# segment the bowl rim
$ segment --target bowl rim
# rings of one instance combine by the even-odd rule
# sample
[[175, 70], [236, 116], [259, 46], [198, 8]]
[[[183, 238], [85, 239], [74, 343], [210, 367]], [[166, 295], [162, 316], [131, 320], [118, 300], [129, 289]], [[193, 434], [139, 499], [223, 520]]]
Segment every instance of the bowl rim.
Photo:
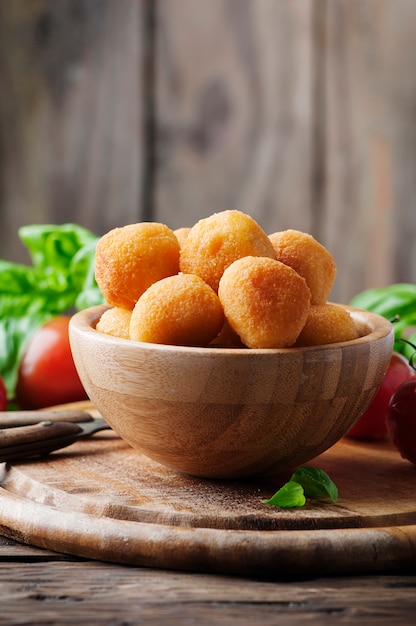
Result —
[[73, 314], [70, 319], [69, 328], [70, 337], [74, 331], [89, 335], [102, 344], [111, 345], [130, 345], [132, 349], [139, 348], [143, 350], [175, 352], [192, 354], [211, 355], [260, 355], [297, 354], [307, 352], [316, 352], [337, 350], [344, 348], [358, 346], [382, 339], [392, 334], [392, 350], [393, 348], [394, 330], [393, 325], [389, 320], [376, 313], [342, 304], [330, 302], [348, 310], [352, 315], [370, 328], [370, 332], [352, 340], [314, 346], [303, 346], [283, 348], [263, 348], [259, 349], [243, 347], [189, 346], [163, 344], [144, 342], [116, 337], [96, 330], [95, 326], [102, 314], [113, 306], [106, 304], [100, 304], [83, 309]]

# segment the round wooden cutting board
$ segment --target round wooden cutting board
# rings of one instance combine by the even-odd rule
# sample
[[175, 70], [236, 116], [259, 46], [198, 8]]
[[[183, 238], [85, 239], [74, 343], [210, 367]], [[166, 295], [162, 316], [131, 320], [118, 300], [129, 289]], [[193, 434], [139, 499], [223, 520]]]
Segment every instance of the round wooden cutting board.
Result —
[[[291, 475], [252, 481], [215, 481], [181, 475], [150, 460], [129, 447], [111, 431], [106, 431], [42, 458], [0, 465], [0, 529], [3, 534], [24, 543], [74, 555], [132, 565], [245, 575], [284, 577], [330, 573], [353, 573], [369, 571], [388, 571], [416, 565], [416, 468], [401, 458], [389, 443], [360, 443], [345, 439], [307, 465], [323, 468], [339, 487], [339, 501], [335, 504], [315, 500], [298, 509], [283, 510], [263, 504]], [[88, 403], [78, 403], [75, 407], [94, 411]]]

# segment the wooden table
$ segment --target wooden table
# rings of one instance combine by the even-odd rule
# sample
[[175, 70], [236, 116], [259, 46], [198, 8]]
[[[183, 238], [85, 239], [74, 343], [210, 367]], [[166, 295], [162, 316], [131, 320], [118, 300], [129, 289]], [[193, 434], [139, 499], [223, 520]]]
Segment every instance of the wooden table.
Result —
[[[325, 624], [339, 620], [343, 623], [376, 624], [413, 624], [416, 611], [416, 555], [405, 532], [395, 535], [408, 552], [403, 568], [398, 561], [386, 570], [356, 574], [322, 574], [317, 567], [312, 575], [304, 572], [290, 578], [276, 562], [278, 577], [271, 574], [263, 578], [261, 572], [243, 577], [231, 574], [182, 571], [111, 563], [78, 556], [73, 544], [67, 554], [40, 548], [12, 541], [11, 525], [0, 525], [0, 625], [43, 624], [155, 624], [167, 623], [190, 624], [259, 624], [293, 625], [302, 623]], [[42, 537], [47, 546], [52, 534], [35, 532], [36, 526], [42, 527], [36, 506], [42, 509], [57, 500], [55, 489], [69, 488], [68, 496], [61, 495], [62, 515], [71, 520], [71, 511], [65, 511], [65, 502], [75, 502], [69, 494], [94, 496], [94, 467], [100, 468], [98, 474], [105, 480], [105, 458], [110, 466], [115, 464], [115, 455], [122, 455], [126, 468], [132, 464], [127, 448], [110, 433], [103, 433], [56, 454], [54, 459], [25, 464], [13, 471], [3, 495], [3, 521], [7, 518], [9, 492], [14, 490], [17, 503], [22, 502], [20, 509], [26, 537]], [[391, 475], [390, 499], [400, 491], [402, 465], [387, 448], [382, 450], [386, 465], [378, 477], [382, 483]], [[406, 490], [402, 490], [401, 513], [396, 515], [398, 523], [413, 523], [413, 501], [402, 494], [411, 495], [416, 484], [410, 466], [403, 465]], [[371, 471], [371, 449], [353, 448], [356, 466], [348, 465], [348, 473], [357, 472], [356, 482], [361, 484]], [[395, 515], [384, 517], [392, 506], [375, 498], [372, 503], [374, 517], [382, 514], [383, 524], [395, 519]], [[330, 452], [319, 460], [324, 467], [331, 467], [331, 458], [340, 459], [340, 453]], [[146, 478], [144, 461], [140, 464], [142, 476], [134, 476], [139, 492]], [[337, 510], [317, 508], [316, 514], [326, 519], [337, 514]], [[82, 471], [82, 464], [88, 451], [96, 453], [94, 462], [90, 459], [87, 473]], [[58, 551], [62, 539], [69, 540], [67, 535], [57, 533], [54, 545]], [[350, 444], [341, 444], [341, 450], [347, 451], [342, 468], [350, 454]], [[162, 472], [153, 486], [157, 491], [165, 478]], [[341, 487], [343, 482], [334, 465], [334, 473]], [[358, 507], [353, 525], [363, 516]], [[147, 491], [148, 505], [152, 502], [150, 486]], [[94, 532], [98, 537], [100, 530], [97, 518]], [[35, 504], [36, 494], [45, 504]], [[130, 493], [126, 482], [124, 498]], [[350, 506], [347, 495], [342, 502]], [[316, 561], [324, 560], [322, 551]], [[369, 461], [364, 467], [361, 463], [368, 457]], [[21, 524], [16, 512], [16, 525]], [[319, 541], [315, 548], [323, 550]], [[79, 505], [77, 516], [83, 509]]]
[[416, 569], [393, 574], [329, 577], [289, 580], [266, 580], [191, 573], [116, 565], [69, 556], [21, 545], [0, 536], [0, 623], [10, 626], [25, 624], [109, 624], [113, 625], [144, 624], [197, 624], [201, 626], [215, 623], [226, 624], [263, 625], [331, 624], [336, 621], [366, 625], [414, 624], [416, 609]]

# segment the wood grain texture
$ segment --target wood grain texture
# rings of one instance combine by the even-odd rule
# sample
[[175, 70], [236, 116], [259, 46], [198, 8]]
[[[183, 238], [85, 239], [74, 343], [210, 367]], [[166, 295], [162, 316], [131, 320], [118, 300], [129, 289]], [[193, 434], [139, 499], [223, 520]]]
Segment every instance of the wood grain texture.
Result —
[[23, 256], [21, 246], [17, 245], [17, 228], [26, 223], [77, 222], [101, 234], [112, 227], [141, 219], [139, 200], [142, 183], [142, 103], [141, 92], [143, 43], [140, 4], [134, 0], [126, 0], [121, 4], [110, 1], [55, 2], [46, 0], [34, 3], [17, 0], [12, 3], [2, 3], [0, 9], [0, 82], [3, 90], [0, 106], [2, 193], [2, 210], [0, 220], [0, 246], [2, 258], [17, 260]]
[[335, 254], [340, 271], [331, 297], [345, 303], [361, 289], [402, 281], [415, 282], [413, 266], [416, 215], [411, 207], [416, 185], [408, 170], [415, 154], [414, 127], [408, 106], [415, 102], [416, 83], [408, 67], [415, 12], [416, 8], [407, 0], [401, 0], [393, 6], [388, 0], [352, 3], [341, 0], [332, 1], [239, 3], [237, 13], [234, 2], [211, 3], [208, 8], [185, 0], [178, 3], [160, 2], [160, 18], [157, 92], [160, 166], [156, 174], [155, 215], [182, 227], [216, 210], [235, 207], [250, 212], [268, 232], [289, 227], [299, 228], [312, 233]]
[[274, 474], [292, 469], [327, 449], [342, 437], [361, 416], [378, 390], [390, 362], [394, 332], [391, 323], [378, 315], [351, 309], [351, 316], [363, 330], [363, 335], [351, 341], [323, 346], [287, 349], [263, 349], [176, 346], [129, 341], [96, 331], [95, 325], [107, 306], [100, 306], [81, 311], [71, 318], [69, 330], [72, 353], [81, 380], [89, 397], [105, 419], [124, 440], [153, 459], [177, 470], [201, 477], [218, 478], [237, 478]]
[[249, 212], [267, 232], [292, 227], [310, 232], [335, 255], [339, 270], [331, 298], [344, 303], [364, 288], [402, 281], [416, 282], [415, 267], [416, 214], [414, 210], [416, 143], [414, 117], [416, 82], [413, 70], [416, 6], [411, 0], [365, 0], [356, 3], [345, 0], [241, 0], [165, 0], [151, 1], [42, 0], [34, 4], [18, 0], [0, 5], [0, 203], [0, 256], [26, 261], [15, 232], [20, 225], [35, 222], [76, 221], [100, 234], [114, 226], [145, 218], [165, 221], [173, 228], [190, 224], [214, 211], [235, 208]]
[[114, 434], [108, 433], [74, 444], [70, 449], [52, 454], [49, 458], [3, 466], [0, 496], [0, 526], [2, 534], [27, 544], [78, 556], [139, 566], [252, 576], [315, 576], [330, 573], [389, 572], [415, 566], [416, 542], [416, 477], [413, 466], [402, 459], [389, 443], [366, 444], [343, 440], [311, 463], [327, 471], [338, 485], [340, 496], [337, 504], [310, 501], [305, 508], [285, 511], [264, 505], [261, 501], [274, 493], [286, 477], [258, 481], [209, 481], [178, 474], [135, 452]]
[[2, 592], [2, 621], [9, 626], [38, 623], [43, 625], [87, 623], [92, 625], [105, 624], [136, 624], [140, 622], [157, 626], [162, 622], [207, 626], [217, 622], [229, 626], [239, 624], [257, 626], [260, 620], [264, 625], [300, 626], [305, 623], [334, 624], [335, 619], [347, 624], [358, 624], [365, 626], [384, 626], [389, 623], [413, 626], [416, 603], [415, 591], [416, 581], [411, 571], [394, 574], [300, 578], [282, 581], [277, 574], [272, 580], [181, 572], [121, 566], [78, 559], [18, 545], [0, 537], [0, 584]]
[[311, 118], [312, 45], [310, 23], [312, 6], [311, 2], [220, 2], [209, 3], [181, 0], [177, 2], [161, 1], [158, 11], [160, 26], [157, 42], [157, 83], [159, 159], [155, 200], [155, 215], [177, 226], [187, 226], [214, 212], [229, 209], [239, 209], [252, 215], [270, 232], [288, 227], [309, 230], [313, 228], [310, 201], [312, 151]]
[[400, 280], [415, 282], [414, 264], [410, 259], [415, 255], [416, 212], [409, 208], [414, 191], [415, 178], [408, 175], [408, 156], [416, 148], [414, 125], [408, 126], [407, 106], [416, 97], [416, 82], [406, 78], [409, 50], [407, 45], [414, 20], [416, 6], [406, 0], [396, 3], [371, 1], [353, 3], [338, 0], [327, 3], [325, 26], [326, 48], [325, 67], [325, 131], [327, 172], [325, 186], [326, 206], [325, 241], [343, 267], [349, 267], [343, 276], [342, 293], [350, 293], [361, 286], [380, 286]]

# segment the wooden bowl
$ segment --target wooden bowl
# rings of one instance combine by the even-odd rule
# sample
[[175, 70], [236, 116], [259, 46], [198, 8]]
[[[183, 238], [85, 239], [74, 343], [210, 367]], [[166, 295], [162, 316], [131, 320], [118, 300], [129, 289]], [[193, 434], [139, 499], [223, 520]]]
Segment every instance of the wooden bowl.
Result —
[[389, 364], [393, 346], [393, 328], [389, 321], [375, 314], [349, 308], [363, 335], [358, 340], [317, 347], [266, 350], [181, 347], [138, 342], [115, 338], [95, 330], [95, 324], [107, 306], [98, 306], [76, 313], [70, 321], [70, 338], [74, 359], [81, 379], [92, 402], [119, 436], [131, 446], [156, 461], [184, 473], [207, 478], [242, 478], [286, 472], [309, 461], [336, 443], [361, 416], [377, 392]]

